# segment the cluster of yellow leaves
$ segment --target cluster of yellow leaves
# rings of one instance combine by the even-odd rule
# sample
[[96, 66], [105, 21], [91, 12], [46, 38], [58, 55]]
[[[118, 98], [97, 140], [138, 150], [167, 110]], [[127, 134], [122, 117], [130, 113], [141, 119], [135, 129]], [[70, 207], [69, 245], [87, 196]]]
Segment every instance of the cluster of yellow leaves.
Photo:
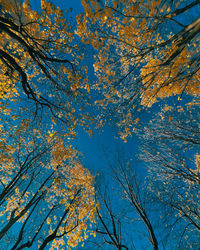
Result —
[[[151, 86], [143, 93], [141, 103], [143, 105], [149, 107], [153, 104], [159, 99], [161, 99], [175, 95], [181, 95], [185, 91], [192, 96], [200, 96], [200, 88], [199, 75], [198, 71], [189, 79], [186, 77], [179, 78], [180, 72], [184, 72], [189, 74], [193, 70], [193, 66], [189, 64], [194, 53], [191, 48], [185, 48], [174, 61], [171, 66], [166, 66], [162, 65], [164, 61], [163, 59], [159, 59], [155, 56], [149, 56], [147, 63], [141, 70], [141, 75], [142, 81], [144, 86]], [[165, 50], [161, 50], [159, 53], [164, 55], [168, 57], [177, 50], [176, 46], [170, 48], [166, 47]]]
[[[132, 125], [134, 125], [132, 121], [133, 121], [133, 118], [131, 112], [127, 113], [123, 120], [122, 120], [116, 125], [121, 128], [120, 134], [120, 138], [125, 142], [127, 142], [127, 138], [130, 136], [131, 136], [132, 133], [136, 131], [134, 126]], [[135, 119], [134, 123], [137, 124], [139, 120], [139, 118]]]
[[[70, 147], [65, 147], [61, 141], [60, 146], [56, 146], [55, 150], [52, 151], [53, 159], [52, 163], [55, 164], [55, 163], [59, 164], [57, 177], [54, 180], [53, 185], [49, 193], [50, 196], [48, 201], [50, 205], [57, 196], [60, 200], [60, 205], [65, 207], [65, 209], [70, 209], [67, 216], [59, 230], [59, 234], [61, 234], [65, 231], [70, 231], [66, 236], [66, 240], [69, 247], [75, 247], [80, 242], [86, 239], [88, 233], [90, 233], [90, 230], [88, 230], [88, 221], [95, 223], [95, 213], [96, 209], [95, 198], [95, 190], [93, 184], [93, 178], [87, 169], [84, 168], [80, 163], [75, 160], [77, 153]], [[54, 240], [52, 247], [59, 249], [63, 244], [63, 240]], [[49, 218], [46, 224], [51, 224], [50, 232], [52, 232], [53, 222], [54, 221]], [[72, 162], [66, 165], [65, 162], [68, 159]], [[71, 231], [71, 229], [75, 226], [78, 221], [77, 227]], [[77, 192], [81, 193], [76, 197]], [[54, 195], [51, 194], [53, 190]], [[83, 234], [85, 235], [83, 238]]]
[[196, 170], [193, 171], [197, 174], [199, 174], [200, 172], [200, 154], [197, 153], [195, 157], [195, 160]]
[[[77, 33], [85, 43], [90, 43], [94, 48], [98, 49], [98, 53], [95, 57], [94, 70], [98, 80], [94, 87], [104, 94], [104, 98], [95, 102], [104, 108], [116, 107], [120, 114], [122, 120], [120, 122], [122, 127], [124, 127], [125, 112], [135, 112], [135, 105], [134, 100], [138, 98], [141, 105], [145, 107], [150, 107], [156, 102], [160, 100], [171, 96], [180, 95], [184, 92], [192, 96], [200, 97], [200, 86], [198, 65], [193, 59], [199, 52], [199, 37], [197, 36], [180, 51], [180, 43], [185, 40], [179, 35], [176, 38], [176, 33], [168, 30], [167, 21], [182, 2], [186, 3], [188, 1], [179, 1], [170, 6], [166, 1], [165, 5], [161, 0], [150, 1], [152, 0], [130, 1], [117, 0], [107, 1], [104, 5], [101, 1], [82, 0], [82, 4], [84, 8], [85, 14], [78, 16], [77, 21], [78, 24]], [[124, 140], [129, 133], [128, 124], [125, 132], [121, 131], [121, 136]], [[172, 55], [172, 59], [166, 64], [164, 64]], [[127, 104], [127, 110], [123, 107]], [[200, 27], [198, 21], [196, 26]], [[173, 59], [173, 55], [178, 53]]]
[[0, 99], [13, 99], [11, 98], [15, 95], [17, 95], [17, 90], [12, 81], [6, 74], [8, 74], [9, 73], [5, 70], [7, 70], [1, 62], [0, 63], [0, 68], [1, 66], [0, 73]]
[[[46, 234], [52, 234], [65, 211], [67, 211], [66, 215], [57, 231], [57, 235], [61, 235], [66, 232], [65, 236], [54, 240], [51, 246], [54, 249], [61, 249], [62, 245], [66, 243], [69, 247], [74, 247], [88, 237], [87, 235], [92, 233], [91, 229], [89, 225], [95, 223], [95, 215], [96, 207], [95, 198], [94, 179], [88, 170], [84, 168], [78, 160], [79, 153], [71, 146], [66, 146], [63, 140], [57, 136], [55, 132], [48, 133], [45, 137], [38, 129], [33, 129], [32, 133], [27, 136], [29, 132], [28, 120], [19, 126], [13, 127], [11, 133], [5, 131], [3, 126], [1, 126], [0, 145], [0, 154], [1, 158], [0, 167], [1, 180], [0, 191], [6, 190], [7, 186], [12, 183], [17, 173], [20, 173], [21, 167], [25, 168], [21, 173], [20, 181], [15, 183], [11, 195], [4, 200], [3, 205], [0, 211], [0, 215], [3, 225], [7, 224], [12, 213], [13, 218], [18, 218], [15, 223], [23, 223], [29, 216], [31, 209], [26, 209], [27, 204], [29, 204], [34, 196], [42, 198], [42, 205], [38, 205], [37, 211], [39, 211], [41, 221], [35, 223], [42, 223], [42, 218], [46, 218], [44, 222], [49, 229]], [[20, 152], [19, 158], [21, 162], [25, 158], [38, 151], [38, 155], [33, 156], [33, 162], [30, 162], [31, 158], [27, 158], [27, 163], [20, 165], [16, 158], [18, 153]], [[49, 175], [54, 172], [50, 180], [40, 189], [38, 189]], [[49, 147], [45, 157], [42, 156], [45, 149], [45, 145]], [[57, 207], [47, 217], [46, 216], [54, 205]], [[31, 185], [27, 184], [32, 180]]]
[[[82, 66], [77, 70], [84, 56], [76, 42], [74, 42], [74, 32], [70, 17], [70, 13], [63, 11], [48, 0], [41, 0], [41, 6], [39, 11], [33, 10], [29, 0], [22, 1], [18, 0], [13, 0], [5, 1], [1, 0], [1, 8], [2, 24], [7, 27], [0, 32], [0, 49], [13, 59], [17, 63], [14, 65], [7, 59], [1, 57], [0, 62], [0, 100], [6, 99], [12, 102], [12, 97], [17, 96], [14, 100], [20, 102], [22, 91], [27, 95], [26, 89], [29, 88], [22, 83], [22, 76], [16, 65], [18, 65], [27, 77], [27, 81], [36, 98], [40, 99], [40, 96], [44, 97], [52, 104], [58, 105], [61, 102], [62, 110], [55, 114], [58, 118], [68, 122], [67, 112], [71, 124], [79, 122], [83, 124], [85, 119], [78, 109], [78, 104], [76, 97], [80, 94], [79, 89], [89, 92], [90, 88], [88, 80], [87, 67]], [[79, 111], [75, 119], [75, 111]]]
[[[12, 174], [13, 164], [14, 159], [13, 155], [16, 149], [14, 145], [7, 143], [7, 142], [9, 138], [8, 133], [6, 133], [4, 128], [3, 125], [0, 125], [0, 172], [3, 172], [6, 164], [7, 172], [7, 174], [10, 175]], [[6, 183], [5, 179], [9, 178], [5, 176], [2, 176], [1, 182]]]
[[52, 153], [53, 159], [52, 159], [54, 164], [57, 165], [61, 164], [64, 161], [68, 159], [71, 159], [75, 157], [76, 155], [76, 151], [73, 150], [71, 146], [70, 146], [66, 148], [61, 140], [57, 139], [59, 140], [57, 144], [52, 151]]

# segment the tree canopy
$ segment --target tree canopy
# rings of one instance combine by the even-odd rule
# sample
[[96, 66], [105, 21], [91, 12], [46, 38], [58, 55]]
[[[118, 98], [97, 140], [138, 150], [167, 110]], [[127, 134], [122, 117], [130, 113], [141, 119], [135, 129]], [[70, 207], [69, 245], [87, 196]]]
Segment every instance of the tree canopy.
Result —
[[[135, 249], [199, 249], [200, 217], [199, 197], [200, 183], [200, 127], [199, 123], [200, 85], [199, 63], [200, 59], [200, 0], [80, 0], [84, 10], [76, 16], [71, 9], [65, 10], [56, 5], [54, 0], [38, 0], [39, 6], [33, 9], [31, 0], [0, 0], [0, 205], [0, 248], [5, 249], [70, 249], [74, 247], [93, 249]], [[116, 161], [113, 150], [104, 150], [106, 156], [101, 158], [101, 170], [109, 175], [102, 177], [94, 173], [95, 166], [90, 167], [90, 159], [83, 159], [89, 143], [99, 144], [95, 138], [83, 142], [79, 135], [86, 131], [90, 137], [98, 131], [102, 136], [104, 144], [110, 143], [103, 131], [109, 126], [117, 130], [118, 134], [114, 135], [123, 147], [125, 141], [131, 149], [131, 156], [118, 154]], [[96, 155], [91, 151], [88, 155], [98, 164]], [[79, 152], [79, 144], [84, 144], [85, 152]], [[131, 136], [138, 139], [134, 144], [129, 143]], [[102, 179], [110, 178], [110, 182], [107, 186]], [[105, 157], [109, 163], [105, 164]]]
[[94, 223], [95, 219], [95, 194], [93, 178], [87, 169], [82, 166], [78, 159], [78, 153], [70, 146], [66, 147], [61, 139], [51, 135], [43, 137], [38, 130], [30, 131], [24, 126], [19, 129], [13, 129], [12, 134], [6, 134], [1, 128], [1, 162], [0, 166], [1, 170], [0, 202], [1, 204], [1, 221], [0, 236], [2, 248], [16, 249], [33, 248], [43, 249], [50, 243], [53, 248], [60, 249], [64, 242], [73, 247], [84, 240], [91, 231], [88, 223]]
[[[31, 8], [30, 1], [12, 1], [1, 1], [0, 6], [0, 11], [1, 15], [0, 20], [0, 27], [1, 31], [0, 35], [1, 45], [0, 51], [1, 75], [0, 95], [2, 100], [10, 100], [18, 95], [17, 101], [22, 101], [25, 95], [27, 100], [23, 100], [23, 108], [26, 108], [36, 116], [44, 115], [47, 111], [55, 124], [56, 119], [68, 124], [68, 128], [76, 123], [82, 123], [85, 119], [86, 115], [79, 112], [81, 107], [83, 108], [88, 101], [87, 94], [89, 90], [87, 71], [87, 67], [81, 64], [83, 57], [83, 52], [77, 43], [74, 38], [74, 25], [69, 11], [64, 12], [58, 7], [47, 1], [41, 1], [40, 10], [36, 11]], [[34, 104], [35, 109], [31, 108]], [[77, 107], [80, 107], [77, 113]]]
[[97, 51], [95, 58], [94, 69], [98, 80], [94, 88], [100, 89], [104, 97], [96, 102], [100, 105], [104, 106], [112, 110], [112, 115], [119, 117], [118, 127], [126, 127], [123, 137], [127, 137], [134, 129], [130, 126], [137, 117], [137, 111], [151, 106], [156, 102], [167, 97], [178, 95], [180, 99], [183, 94], [199, 97], [199, 40], [200, 22], [199, 15], [200, 11], [199, 6], [199, 1], [141, 1], [95, 1], [83, 0], [82, 3], [84, 7], [85, 13], [77, 17], [78, 26], [77, 31], [83, 42], [91, 44]]

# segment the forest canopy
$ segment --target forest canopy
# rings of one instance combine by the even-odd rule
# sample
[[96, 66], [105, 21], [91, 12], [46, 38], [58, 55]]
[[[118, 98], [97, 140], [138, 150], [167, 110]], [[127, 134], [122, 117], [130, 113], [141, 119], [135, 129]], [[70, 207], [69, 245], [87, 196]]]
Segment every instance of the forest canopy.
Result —
[[[85, 249], [199, 249], [200, 223], [199, 191], [200, 187], [200, 108], [200, 0], [80, 0], [80, 14], [74, 15], [73, 8], [65, 9], [58, 6], [55, 0], [0, 0], [0, 205], [0, 248], [5, 249], [70, 249], [75, 247]], [[104, 156], [99, 160], [94, 150], [98, 142], [95, 136], [98, 132], [103, 138]], [[110, 128], [115, 131], [114, 138], [122, 150], [115, 153], [114, 144], [109, 151], [110, 142], [105, 132]], [[101, 162], [99, 173], [93, 170]], [[93, 149], [88, 153], [88, 143]], [[122, 153], [123, 148], [129, 152]]]

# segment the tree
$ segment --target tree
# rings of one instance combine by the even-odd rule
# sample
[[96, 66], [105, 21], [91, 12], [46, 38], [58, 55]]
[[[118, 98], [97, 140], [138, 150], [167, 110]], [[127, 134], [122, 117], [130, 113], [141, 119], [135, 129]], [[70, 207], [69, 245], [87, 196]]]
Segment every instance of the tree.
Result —
[[[116, 161], [111, 166], [113, 175], [113, 179], [111, 180], [110, 185], [105, 186], [104, 188], [99, 187], [96, 192], [97, 194], [97, 199], [100, 204], [101, 210], [97, 209], [97, 214], [98, 220], [96, 232], [103, 240], [103, 243], [112, 246], [116, 249], [135, 249], [144, 247], [147, 248], [158, 249], [159, 243], [154, 226], [158, 218], [153, 218], [153, 212], [148, 203], [149, 202], [147, 197], [145, 197], [146, 193], [145, 189], [147, 188], [146, 183], [139, 181], [139, 177], [136, 173], [134, 166], [127, 162], [118, 155]], [[152, 223], [153, 219], [155, 223]], [[95, 240], [98, 240], [98, 236]]]
[[[0, 8], [0, 39], [1, 43], [0, 50], [0, 99], [8, 101], [15, 99], [16, 103], [22, 102], [23, 110], [27, 109], [32, 112], [35, 116], [43, 115], [47, 112], [46, 118], [49, 114], [55, 124], [56, 119], [68, 124], [68, 127], [81, 123], [86, 120], [86, 112], [83, 116], [80, 111], [88, 101], [86, 88], [89, 91], [86, 66], [80, 65], [83, 58], [83, 51], [79, 48], [78, 43], [74, 37], [73, 22], [70, 12], [65, 12], [51, 3], [45, 0], [41, 0], [41, 6], [39, 12], [31, 8], [29, 0], [22, 1], [18, 0], [11, 0], [9, 1], [1, 1]], [[31, 107], [35, 104], [35, 110]]]
[[[95, 212], [96, 206], [94, 196], [93, 177], [82, 165], [79, 160], [78, 153], [71, 145], [66, 145], [65, 137], [71, 138], [75, 136], [75, 125], [84, 125], [87, 130], [88, 115], [83, 106], [89, 103], [89, 87], [87, 73], [87, 67], [82, 64], [84, 47], [79, 48], [80, 44], [74, 33], [74, 25], [70, 11], [64, 11], [45, 0], [41, 0], [41, 8], [37, 11], [32, 9], [29, 1], [12, 0], [6, 1], [2, 0], [0, 6], [0, 117], [3, 122], [0, 126], [1, 131], [0, 154], [0, 173], [1, 177], [0, 188], [1, 219], [0, 238], [2, 248], [20, 249], [27, 248], [34, 248], [43, 249], [48, 246], [59, 249], [64, 244], [73, 247], [84, 241], [91, 232], [89, 224], [95, 223]], [[62, 139], [60, 135], [61, 125], [56, 121], [61, 121], [65, 126], [65, 133]], [[41, 117], [39, 130], [34, 118]]]
[[97, 199], [101, 206], [101, 210], [97, 209], [97, 215], [98, 217], [95, 242], [100, 249], [105, 249], [103, 244], [107, 244], [108, 249], [138, 249], [142, 248], [149, 249], [190, 249], [198, 249], [199, 227], [199, 186], [180, 177], [173, 178], [172, 176], [165, 174], [161, 172], [161, 165], [157, 164], [153, 169], [152, 165], [147, 165], [149, 170], [145, 176], [142, 170], [138, 168], [133, 164], [124, 160], [122, 156], [118, 155], [117, 161], [111, 164], [114, 179], [110, 181], [109, 185], [101, 184], [102, 188], [97, 189]]
[[143, 142], [142, 145], [143, 151], [145, 151], [145, 160], [151, 161], [156, 163], [160, 165], [160, 170], [172, 175], [179, 176], [186, 180], [190, 182], [191, 181], [199, 184], [199, 163], [198, 165], [200, 137], [199, 128], [199, 112], [198, 114], [199, 105], [183, 105], [175, 107], [171, 106], [165, 106], [162, 111], [154, 116], [154, 117], [146, 127], [140, 131], [141, 138]]
[[[143, 144], [142, 143], [143, 159], [148, 163], [149, 173], [152, 180], [150, 185], [153, 192], [157, 199], [164, 205], [169, 207], [175, 215], [178, 220], [182, 221], [183, 234], [180, 238], [180, 245], [188, 245], [188, 247], [196, 248], [198, 244], [198, 237], [200, 229], [199, 187], [200, 183], [199, 160], [199, 113], [197, 112], [198, 106], [192, 105], [192, 107], [185, 105], [174, 107], [166, 106], [161, 113], [156, 116], [146, 128], [142, 136]], [[187, 237], [191, 238], [189, 241]]]
[[124, 138], [131, 134], [134, 129], [133, 124], [138, 115], [137, 111], [149, 107], [153, 104], [161, 99], [177, 95], [181, 98], [184, 93], [199, 99], [199, 43], [200, 21], [199, 17], [200, 9], [200, 4], [199, 0], [189, 1], [172, 1], [168, 0], [164, 1], [160, 0], [156, 1], [126, 1], [120, 0], [102, 1], [83, 0], [82, 3], [84, 7], [85, 13], [77, 18], [78, 25], [77, 32], [84, 42], [92, 44], [98, 51], [95, 57], [94, 69], [98, 80], [95, 86], [98, 89], [104, 94], [104, 98], [96, 102], [101, 106], [106, 107], [113, 117], [118, 116], [118, 127], [125, 127], [123, 134]]
[[123, 236], [121, 222], [119, 218], [118, 217], [120, 216], [116, 216], [106, 198], [101, 196], [101, 205], [105, 211], [103, 216], [97, 207], [97, 215], [99, 219], [99, 224], [95, 232], [103, 238], [103, 244], [101, 245], [105, 244], [110, 245], [120, 250], [125, 249], [129, 249], [126, 244], [123, 243], [124, 239], [122, 239], [122, 234]]
[[58, 249], [66, 243], [70, 248], [85, 240], [91, 232], [89, 228], [89, 222], [93, 224], [95, 221], [95, 196], [93, 184], [93, 178], [77, 159], [77, 152], [71, 147], [66, 147], [61, 139], [55, 137], [56, 135], [41, 136], [40, 131], [34, 130], [32, 136], [28, 130], [28, 127], [23, 126], [11, 132], [12, 136], [7, 133], [8, 137], [1, 127], [1, 138], [0, 153], [1, 157], [0, 172], [1, 177], [0, 194], [0, 200], [1, 208], [0, 215], [1, 219], [0, 236], [0, 243], [2, 248], [16, 249], [33, 248], [44, 249], [47, 245], [53, 248]]

